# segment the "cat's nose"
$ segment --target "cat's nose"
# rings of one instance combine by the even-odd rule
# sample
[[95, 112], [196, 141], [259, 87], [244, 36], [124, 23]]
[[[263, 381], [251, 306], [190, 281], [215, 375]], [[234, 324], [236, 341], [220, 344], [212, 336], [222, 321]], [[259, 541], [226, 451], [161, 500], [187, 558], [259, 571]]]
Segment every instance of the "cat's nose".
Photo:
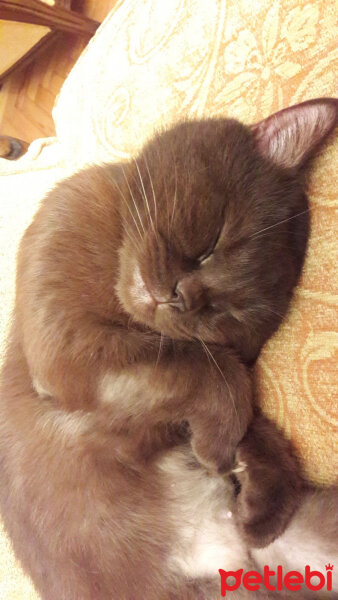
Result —
[[175, 308], [181, 311], [181, 312], [185, 312], [186, 308], [185, 299], [182, 293], [179, 289], [177, 285], [168, 304], [174, 308]]
[[181, 279], [177, 284], [169, 304], [173, 307], [183, 312], [192, 310], [196, 310], [200, 308], [204, 305], [204, 291], [200, 282], [193, 276], [188, 276]]

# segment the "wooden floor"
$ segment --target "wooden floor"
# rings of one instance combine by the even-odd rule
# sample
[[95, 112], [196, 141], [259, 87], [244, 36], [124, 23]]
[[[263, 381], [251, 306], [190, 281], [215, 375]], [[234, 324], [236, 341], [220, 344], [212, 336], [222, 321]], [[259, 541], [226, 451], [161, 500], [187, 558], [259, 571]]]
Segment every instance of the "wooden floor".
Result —
[[[56, 97], [66, 77], [89, 40], [88, 38], [64, 34], [61, 38], [53, 42], [47, 49], [42, 51], [36, 59], [26, 67], [17, 72], [12, 73], [4, 82], [0, 91], [0, 134], [17, 137], [28, 142], [40, 137], [53, 136], [55, 131], [51, 113]], [[116, 0], [74, 0], [72, 4], [73, 10], [77, 10], [89, 17], [101, 22], [116, 3]]]

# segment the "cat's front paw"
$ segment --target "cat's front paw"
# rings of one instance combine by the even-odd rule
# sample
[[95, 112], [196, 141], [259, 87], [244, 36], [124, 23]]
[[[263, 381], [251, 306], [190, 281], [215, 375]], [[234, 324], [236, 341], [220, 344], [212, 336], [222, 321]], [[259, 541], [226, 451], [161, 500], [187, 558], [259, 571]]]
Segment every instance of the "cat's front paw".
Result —
[[209, 471], [215, 474], [222, 475], [226, 475], [231, 473], [235, 466], [235, 451], [232, 446], [224, 444], [224, 441], [214, 436], [212, 440], [208, 440], [207, 436], [201, 435], [202, 436], [193, 435], [191, 441], [192, 449], [199, 463], [205, 467]]
[[236, 454], [236, 461], [233, 473], [238, 483], [235, 516], [238, 527], [242, 536], [248, 545], [252, 547], [263, 547], [268, 545], [284, 531], [290, 520], [297, 506], [301, 484], [297, 463], [290, 450], [289, 444], [283, 437], [274, 424], [260, 416], [258, 422], [251, 425], [245, 437], [239, 445]]

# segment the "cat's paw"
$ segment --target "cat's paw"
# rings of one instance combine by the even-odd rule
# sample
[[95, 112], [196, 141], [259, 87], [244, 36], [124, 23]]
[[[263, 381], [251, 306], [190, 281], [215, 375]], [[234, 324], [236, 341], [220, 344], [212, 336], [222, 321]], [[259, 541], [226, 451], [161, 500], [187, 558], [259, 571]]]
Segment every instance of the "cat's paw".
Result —
[[228, 445], [225, 445], [223, 440], [218, 440], [216, 435], [212, 440], [207, 440], [207, 437], [202, 435], [201, 436], [193, 435], [191, 439], [191, 444], [193, 452], [199, 463], [205, 467], [210, 473], [221, 475], [227, 475], [231, 473], [236, 465], [235, 458], [234, 449]]
[[297, 463], [291, 452], [289, 444], [283, 437], [274, 424], [259, 416], [259, 421], [253, 423], [238, 448], [236, 454], [236, 464], [233, 472], [239, 484], [235, 512], [236, 521], [241, 534], [248, 545], [252, 547], [263, 547], [268, 545], [284, 531], [298, 505], [299, 493], [302, 481], [299, 475]]

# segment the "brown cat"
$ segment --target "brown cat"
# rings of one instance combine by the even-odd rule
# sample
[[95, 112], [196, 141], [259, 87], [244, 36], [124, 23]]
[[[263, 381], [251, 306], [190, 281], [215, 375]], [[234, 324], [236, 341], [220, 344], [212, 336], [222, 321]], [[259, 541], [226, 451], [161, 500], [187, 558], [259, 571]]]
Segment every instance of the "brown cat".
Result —
[[[214, 573], [235, 555], [234, 563], [251, 564], [246, 546], [264, 546], [281, 534], [294, 512], [301, 491], [297, 467], [287, 445], [272, 425], [258, 415], [246, 431], [253, 415], [251, 375], [249, 366], [283, 318], [303, 263], [309, 227], [308, 206], [304, 186], [305, 170], [312, 156], [333, 129], [337, 120], [337, 100], [322, 99], [289, 108], [250, 128], [232, 120], [218, 119], [182, 123], [152, 139], [137, 158], [126, 164], [90, 168], [59, 184], [45, 199], [22, 240], [18, 256], [16, 303], [1, 386], [0, 426], [1, 510], [16, 553], [45, 600], [145, 600], [194, 599], [212, 600], [216, 593]], [[236, 501], [231, 478], [219, 477], [234, 469], [242, 485]], [[230, 525], [224, 518], [224, 511], [236, 514]]]

